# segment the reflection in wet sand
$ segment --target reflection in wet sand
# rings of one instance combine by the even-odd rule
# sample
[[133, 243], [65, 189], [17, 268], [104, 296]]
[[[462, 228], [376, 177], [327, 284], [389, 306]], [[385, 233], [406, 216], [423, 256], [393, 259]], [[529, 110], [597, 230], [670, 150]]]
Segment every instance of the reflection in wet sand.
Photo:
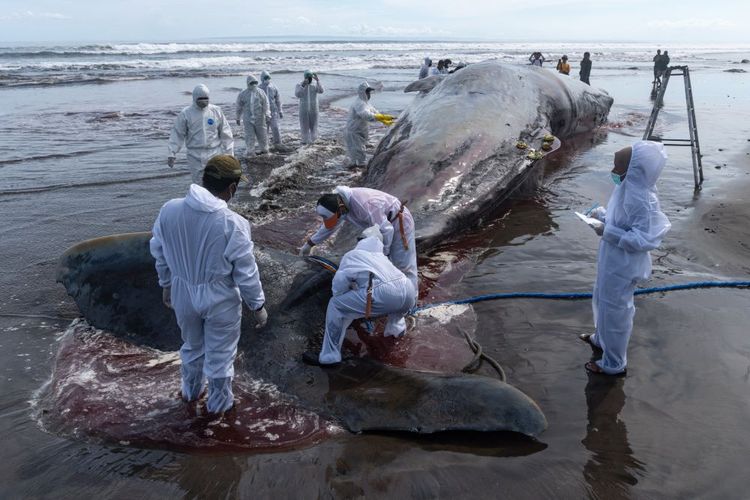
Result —
[[582, 471], [591, 497], [606, 499], [631, 498], [630, 487], [637, 484], [639, 473], [645, 472], [645, 464], [634, 457], [627, 436], [627, 428], [624, 421], [619, 417], [625, 403], [624, 383], [625, 378], [589, 374], [585, 391], [588, 419], [586, 436], [581, 442], [591, 454]]

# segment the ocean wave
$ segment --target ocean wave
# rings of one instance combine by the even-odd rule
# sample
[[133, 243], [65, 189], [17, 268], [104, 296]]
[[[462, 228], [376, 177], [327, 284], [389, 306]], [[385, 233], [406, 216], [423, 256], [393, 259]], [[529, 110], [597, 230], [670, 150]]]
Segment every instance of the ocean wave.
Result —
[[[650, 55], [654, 49], [653, 43], [620, 43], [560, 42], [556, 43], [518, 42], [511, 43], [499, 42], [468, 42], [452, 41], [430, 42], [378, 41], [316, 41], [312, 42], [270, 42], [180, 43], [132, 43], [72, 46], [0, 47], [0, 59], [7, 58], [68, 57], [86, 55], [119, 56], [180, 54], [289, 52], [293, 53], [336, 52], [400, 52], [432, 54], [458, 52], [498, 52], [526, 53], [537, 50], [554, 52], [573, 51], [594, 51], [606, 53], [626, 53], [637, 52]], [[669, 50], [676, 53], [699, 54], [747, 52], [750, 45], [722, 44], [682, 44], [669, 44]]]

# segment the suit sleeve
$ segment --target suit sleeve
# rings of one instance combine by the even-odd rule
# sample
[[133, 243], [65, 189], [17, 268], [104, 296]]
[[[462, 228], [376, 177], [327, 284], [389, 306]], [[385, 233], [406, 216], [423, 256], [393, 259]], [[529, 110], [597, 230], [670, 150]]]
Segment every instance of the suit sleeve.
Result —
[[168, 144], [169, 154], [170, 157], [175, 157], [184, 144], [187, 136], [187, 119], [184, 112], [180, 112], [177, 117], [171, 131]]
[[244, 108], [244, 104], [243, 93], [241, 92], [238, 96], [236, 102], [236, 119], [241, 121]]
[[265, 298], [258, 269], [253, 252], [254, 245], [251, 239], [249, 222], [238, 215], [230, 219], [227, 229], [228, 233], [228, 242], [224, 256], [233, 265], [232, 278], [239, 289], [242, 299], [251, 309], [256, 310], [265, 304]]
[[159, 285], [163, 288], [171, 286], [171, 271], [168, 266], [164, 253], [163, 246], [163, 241], [160, 224], [161, 215], [161, 211], [155, 222], [152, 232], [152, 237], [150, 241], [150, 251], [155, 260], [155, 265], [158, 276]]
[[229, 155], [233, 155], [233, 135], [231, 127], [223, 113], [219, 109], [220, 119], [220, 127], [219, 131], [222, 147], [223, 153]]
[[277, 109], [279, 113], [283, 113], [282, 108], [282, 102], [280, 98], [280, 92], [276, 88], [274, 93], [274, 98], [276, 105], [276, 109]]
[[662, 231], [653, 231], [652, 218], [661, 214], [659, 213], [652, 213], [645, 204], [630, 216], [632, 223], [631, 228], [627, 230], [616, 226], [611, 223], [606, 223], [602, 237], [607, 242], [619, 247], [628, 252], [647, 252], [656, 249], [661, 243], [662, 238], [667, 231], [668, 227]]
[[340, 217], [337, 223], [332, 229], [327, 229], [323, 223], [321, 225], [317, 232], [310, 237], [310, 241], [314, 244], [317, 245], [325, 241], [329, 238], [340, 228], [343, 223], [343, 221]]

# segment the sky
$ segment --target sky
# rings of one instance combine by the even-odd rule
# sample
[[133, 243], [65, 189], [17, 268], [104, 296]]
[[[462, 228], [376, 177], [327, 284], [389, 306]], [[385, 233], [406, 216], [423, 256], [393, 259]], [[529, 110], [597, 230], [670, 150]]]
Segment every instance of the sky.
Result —
[[338, 0], [213, 0], [209, 2], [184, 0], [2, 0], [0, 12], [0, 42], [61, 42], [198, 41], [206, 39], [244, 37], [327, 37], [438, 40], [550, 41], [606, 41], [750, 44], [750, 31], [745, 24], [750, 18], [750, 0], [594, 0], [537, 0], [532, 3], [521, 0]]

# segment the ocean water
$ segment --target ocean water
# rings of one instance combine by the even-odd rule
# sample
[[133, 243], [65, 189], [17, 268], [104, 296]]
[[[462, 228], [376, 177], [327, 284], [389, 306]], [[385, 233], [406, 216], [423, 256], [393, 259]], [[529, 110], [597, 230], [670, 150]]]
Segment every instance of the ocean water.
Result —
[[[79, 240], [120, 232], [147, 230], [164, 200], [183, 195], [189, 179], [182, 152], [174, 171], [166, 167], [166, 140], [177, 112], [190, 103], [190, 90], [205, 82], [237, 132], [236, 151], [244, 151], [240, 128], [234, 126], [234, 102], [248, 72], [271, 71], [284, 101], [283, 138], [290, 148], [299, 147], [295, 85], [307, 67], [318, 72], [326, 91], [321, 97], [321, 134], [325, 147], [340, 140], [347, 105], [362, 78], [378, 88], [372, 103], [382, 111], [397, 113], [413, 98], [400, 90], [415, 79], [423, 56], [472, 63], [488, 59], [524, 65], [529, 53], [539, 49], [553, 61], [564, 53], [570, 57], [575, 75], [582, 52], [593, 53], [592, 85], [605, 89], [616, 99], [606, 131], [569, 141], [544, 170], [540, 186], [509, 201], [496, 219], [439, 251], [467, 254], [463, 278], [450, 289], [434, 292], [456, 297], [499, 291], [587, 291], [596, 270], [596, 241], [571, 215], [571, 211], [606, 199], [611, 188], [607, 173], [613, 152], [639, 138], [650, 111], [651, 59], [656, 46], [637, 43], [550, 43], [266, 42], [224, 40], [205, 43], [2, 46], [0, 52], [0, 229], [3, 262], [0, 277], [0, 432], [3, 442], [0, 495], [7, 498], [83, 495], [302, 497], [472, 497], [489, 492], [515, 497], [741, 497], [748, 483], [738, 468], [750, 443], [744, 424], [750, 416], [747, 400], [748, 339], [746, 329], [750, 299], [745, 291], [688, 292], [639, 301], [629, 378], [610, 385], [587, 378], [582, 367], [589, 353], [574, 337], [592, 327], [588, 303], [486, 303], [477, 307], [480, 343], [505, 366], [512, 382], [540, 403], [551, 424], [537, 446], [497, 437], [412, 438], [405, 436], [341, 436], [303, 450], [266, 455], [181, 453], [46, 434], [32, 417], [35, 394], [49, 378], [60, 335], [78, 313], [55, 280], [57, 257]], [[667, 45], [673, 63], [691, 66], [707, 182], [701, 194], [693, 195], [691, 162], [685, 150], [670, 150], [670, 164], [659, 184], [663, 205], [675, 228], [656, 256], [654, 281], [666, 283], [743, 276], [742, 253], [731, 263], [714, 258], [720, 244], [704, 228], [702, 214], [715, 204], [739, 200], [732, 187], [747, 186], [750, 131], [750, 75], [725, 71], [749, 69], [750, 47]], [[665, 136], [685, 137], [684, 98], [678, 85], [668, 96], [657, 131]], [[319, 180], [333, 186], [338, 177]]]

